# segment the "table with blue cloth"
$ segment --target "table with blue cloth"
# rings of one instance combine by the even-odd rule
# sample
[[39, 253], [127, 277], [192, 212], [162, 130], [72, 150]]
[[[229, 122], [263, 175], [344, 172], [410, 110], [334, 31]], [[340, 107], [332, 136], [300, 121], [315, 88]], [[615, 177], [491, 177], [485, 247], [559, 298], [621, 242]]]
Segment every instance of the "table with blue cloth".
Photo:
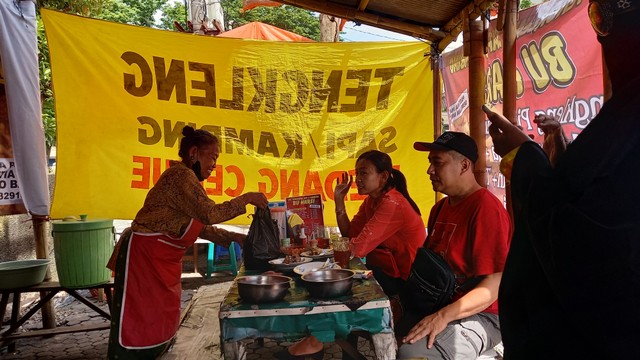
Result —
[[[311, 299], [299, 275], [285, 274], [294, 278], [291, 289], [281, 302], [262, 304], [246, 304], [239, 296], [237, 282], [233, 284], [222, 302], [219, 315], [221, 326], [221, 342], [225, 359], [242, 359], [246, 357], [245, 344], [255, 339], [266, 338], [290, 341], [295, 341], [311, 334], [323, 342], [336, 342], [353, 358], [363, 358], [346, 338], [350, 334], [364, 335], [371, 338], [377, 359], [395, 359], [397, 347], [393, 330], [390, 303], [377, 281], [372, 277], [368, 279], [354, 279], [351, 292], [344, 296], [327, 300]], [[367, 269], [358, 258], [353, 258], [348, 268], [355, 269]], [[260, 274], [259, 272], [245, 271], [243, 266], [237, 276]]]

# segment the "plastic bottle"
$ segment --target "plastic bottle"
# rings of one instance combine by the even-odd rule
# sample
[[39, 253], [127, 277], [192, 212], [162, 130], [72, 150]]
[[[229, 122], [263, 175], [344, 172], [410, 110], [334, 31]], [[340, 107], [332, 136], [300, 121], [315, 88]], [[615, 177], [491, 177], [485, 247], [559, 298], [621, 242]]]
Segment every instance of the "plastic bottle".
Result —
[[305, 234], [305, 228], [301, 227], [301, 232], [299, 238], [301, 244], [305, 249], [307, 246], [307, 238]]

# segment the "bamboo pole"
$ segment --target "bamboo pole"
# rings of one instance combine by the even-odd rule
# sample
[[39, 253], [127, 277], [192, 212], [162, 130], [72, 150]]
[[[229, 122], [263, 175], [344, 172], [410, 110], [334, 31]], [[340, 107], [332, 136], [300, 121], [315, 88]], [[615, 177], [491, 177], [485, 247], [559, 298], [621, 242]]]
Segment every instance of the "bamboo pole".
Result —
[[[434, 140], [440, 136], [442, 132], [442, 90], [440, 68], [440, 63], [442, 60], [440, 54], [432, 50], [431, 61], [431, 68], [433, 72], [433, 101], [434, 123]], [[445, 195], [439, 192], [435, 192], [435, 200], [436, 202], [443, 198]]]
[[517, 119], [516, 97], [517, 93], [516, 72], [516, 46], [517, 26], [518, 0], [507, 0], [506, 8], [504, 29], [503, 36], [503, 70], [504, 74], [503, 93], [503, 113], [505, 117], [515, 124]]
[[496, 29], [499, 31], [503, 31], [504, 26], [505, 22], [506, 6], [506, 2], [509, 0], [499, 0], [498, 3], [498, 12], [496, 25]]
[[[517, 26], [518, 0], [506, 0], [504, 19], [503, 36], [503, 71], [504, 75], [503, 92], [503, 113], [506, 118], [510, 120], [513, 124], [517, 124], [517, 114], [516, 99], [517, 93], [516, 70], [516, 63], [517, 53], [516, 55]], [[513, 211], [510, 185], [507, 183], [505, 187], [506, 204], [506, 208], [513, 220]]]
[[441, 59], [440, 55], [434, 53], [431, 57], [431, 66], [433, 73], [433, 100], [434, 122], [434, 139], [441, 135], [442, 123], [442, 89], [440, 73], [440, 65]]
[[483, 30], [483, 22], [480, 20], [472, 20], [469, 24], [469, 45], [470, 49], [469, 62], [469, 100], [470, 112], [469, 127], [470, 135], [475, 141], [477, 145], [479, 157], [475, 164], [474, 172], [477, 183], [486, 188], [487, 183], [486, 170], [486, 144], [485, 115], [481, 108], [484, 103], [485, 89], [485, 72]]
[[[48, 259], [49, 249], [47, 242], [47, 229], [48, 217], [32, 214], [33, 232], [34, 232], [35, 242], [36, 258], [41, 259]], [[42, 306], [41, 311], [43, 326], [46, 329], [51, 329], [56, 327], [55, 311], [53, 306], [53, 302], [49, 301]], [[50, 280], [51, 278], [50, 270], [48, 270], [45, 276], [45, 280]], [[41, 299], [45, 297], [48, 292], [40, 292]]]
[[474, 19], [493, 5], [494, 0], [476, 0], [470, 4], [457, 15], [450, 20], [441, 30], [447, 34], [438, 44], [438, 49], [442, 52], [446, 47], [446, 46], [456, 39], [463, 30], [464, 24], [467, 19]]
[[370, 0], [361, 0], [358, 6], [358, 10], [360, 11], [364, 11], [368, 5], [369, 1]]

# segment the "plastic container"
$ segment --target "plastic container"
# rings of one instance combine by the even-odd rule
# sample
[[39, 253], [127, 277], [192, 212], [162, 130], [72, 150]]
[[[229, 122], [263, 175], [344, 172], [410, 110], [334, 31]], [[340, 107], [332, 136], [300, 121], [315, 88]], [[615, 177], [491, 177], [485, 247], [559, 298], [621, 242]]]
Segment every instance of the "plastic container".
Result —
[[105, 283], [111, 279], [111, 271], [105, 267], [114, 248], [115, 231], [112, 220], [99, 219], [99, 220], [52, 222], [52, 233], [54, 240], [55, 260], [60, 284], [64, 287], [73, 288], [82, 288]]
[[48, 259], [36, 259], [32, 260], [21, 260], [4, 262], [0, 263], [0, 289], [8, 289], [28, 287], [39, 284], [43, 281], [47, 271], [50, 260]]

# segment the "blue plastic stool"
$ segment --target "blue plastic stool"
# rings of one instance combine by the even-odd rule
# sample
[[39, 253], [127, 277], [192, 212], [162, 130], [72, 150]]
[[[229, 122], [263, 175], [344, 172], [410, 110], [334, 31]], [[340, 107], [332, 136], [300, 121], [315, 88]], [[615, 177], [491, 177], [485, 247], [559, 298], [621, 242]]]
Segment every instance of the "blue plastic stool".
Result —
[[224, 271], [231, 271], [235, 277], [238, 271], [236, 252], [236, 245], [240, 246], [233, 241], [229, 247], [229, 263], [218, 263], [215, 249], [219, 246], [214, 243], [210, 242], [208, 244], [207, 269], [205, 276], [208, 280], [213, 272]]
[[[214, 251], [215, 255], [214, 260], [216, 261], [228, 259], [230, 257], [228, 249], [224, 247], [219, 245], [215, 245], [215, 249]], [[236, 258], [239, 263], [242, 258], [242, 249], [238, 243], [234, 242], [233, 242], [235, 249]]]

